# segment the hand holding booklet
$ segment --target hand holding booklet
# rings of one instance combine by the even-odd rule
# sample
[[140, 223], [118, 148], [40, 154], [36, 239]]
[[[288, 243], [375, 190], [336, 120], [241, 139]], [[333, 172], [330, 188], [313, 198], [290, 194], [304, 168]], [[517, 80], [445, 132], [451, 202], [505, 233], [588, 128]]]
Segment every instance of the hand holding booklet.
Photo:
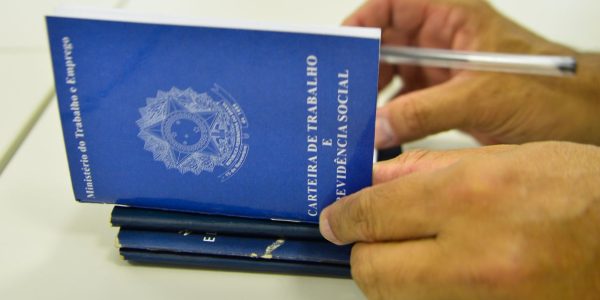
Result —
[[278, 219], [316, 223], [321, 210], [337, 199], [370, 185], [371, 179], [380, 38], [379, 29], [355, 28], [311, 28], [241, 24], [128, 14], [118, 11], [99, 11], [63, 9], [46, 18], [61, 118], [75, 198], [83, 202], [110, 203], [140, 207], [266, 219]]

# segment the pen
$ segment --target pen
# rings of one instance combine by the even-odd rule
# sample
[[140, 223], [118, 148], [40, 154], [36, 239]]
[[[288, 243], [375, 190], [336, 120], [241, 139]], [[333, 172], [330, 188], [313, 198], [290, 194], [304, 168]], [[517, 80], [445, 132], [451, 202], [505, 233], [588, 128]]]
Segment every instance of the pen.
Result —
[[535, 55], [513, 54], [485, 52], [456, 51], [451, 50], [409, 47], [382, 46], [380, 52], [380, 61], [391, 64], [401, 64], [456, 69], [483, 71], [505, 72], [510, 73], [543, 75], [550, 76], [567, 76], [576, 74], [577, 64], [575, 58], [567, 56]]

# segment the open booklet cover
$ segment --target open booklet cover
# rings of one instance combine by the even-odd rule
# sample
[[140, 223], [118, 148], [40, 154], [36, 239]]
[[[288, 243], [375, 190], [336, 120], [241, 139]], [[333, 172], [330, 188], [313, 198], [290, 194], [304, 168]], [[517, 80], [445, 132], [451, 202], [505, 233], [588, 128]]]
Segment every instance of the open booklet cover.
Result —
[[333, 201], [371, 184], [380, 33], [378, 29], [354, 28], [304, 28], [243, 24], [131, 14], [116, 10], [101, 11], [63, 8], [46, 18], [59, 107], [75, 198], [83, 202], [112, 203], [142, 207], [268, 219], [282, 219], [316, 223], [321, 210]]

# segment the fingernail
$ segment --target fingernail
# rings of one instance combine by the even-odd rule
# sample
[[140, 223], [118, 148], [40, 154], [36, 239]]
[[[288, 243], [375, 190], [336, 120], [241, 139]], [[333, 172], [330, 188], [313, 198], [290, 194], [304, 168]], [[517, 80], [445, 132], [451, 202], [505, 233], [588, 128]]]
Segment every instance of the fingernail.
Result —
[[390, 124], [389, 120], [384, 116], [378, 114], [375, 125], [375, 146], [379, 149], [388, 147], [393, 146], [395, 139], [395, 135]]
[[[333, 243], [337, 245], [341, 245], [344, 243], [342, 243], [337, 239], [335, 235], [331, 229], [330, 225], [326, 217], [322, 217], [320, 223], [319, 221], [319, 226], [320, 232], [324, 238]], [[326, 212], [324, 210], [322, 213], [323, 216], [323, 212]]]

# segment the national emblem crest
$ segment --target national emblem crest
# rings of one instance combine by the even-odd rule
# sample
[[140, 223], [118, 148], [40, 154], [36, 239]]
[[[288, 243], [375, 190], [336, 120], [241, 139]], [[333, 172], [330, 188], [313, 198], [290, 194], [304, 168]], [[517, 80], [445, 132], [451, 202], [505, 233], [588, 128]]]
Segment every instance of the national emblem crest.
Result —
[[198, 175], [204, 172], [212, 173], [216, 169], [223, 169], [219, 176], [223, 182], [234, 175], [242, 166], [248, 154], [249, 146], [245, 143], [249, 136], [246, 132], [248, 126], [248, 122], [242, 109], [232, 96], [220, 86], [215, 84], [208, 92], [199, 93], [190, 88], [183, 90], [173, 87], [168, 91], [158, 91], [155, 97], [147, 99], [146, 106], [139, 109], [141, 116], [136, 122], [140, 130], [138, 135], [144, 142], [144, 148], [153, 154], [154, 160], [162, 162], [169, 169], [177, 169], [180, 173], [184, 174], [189, 172]]

